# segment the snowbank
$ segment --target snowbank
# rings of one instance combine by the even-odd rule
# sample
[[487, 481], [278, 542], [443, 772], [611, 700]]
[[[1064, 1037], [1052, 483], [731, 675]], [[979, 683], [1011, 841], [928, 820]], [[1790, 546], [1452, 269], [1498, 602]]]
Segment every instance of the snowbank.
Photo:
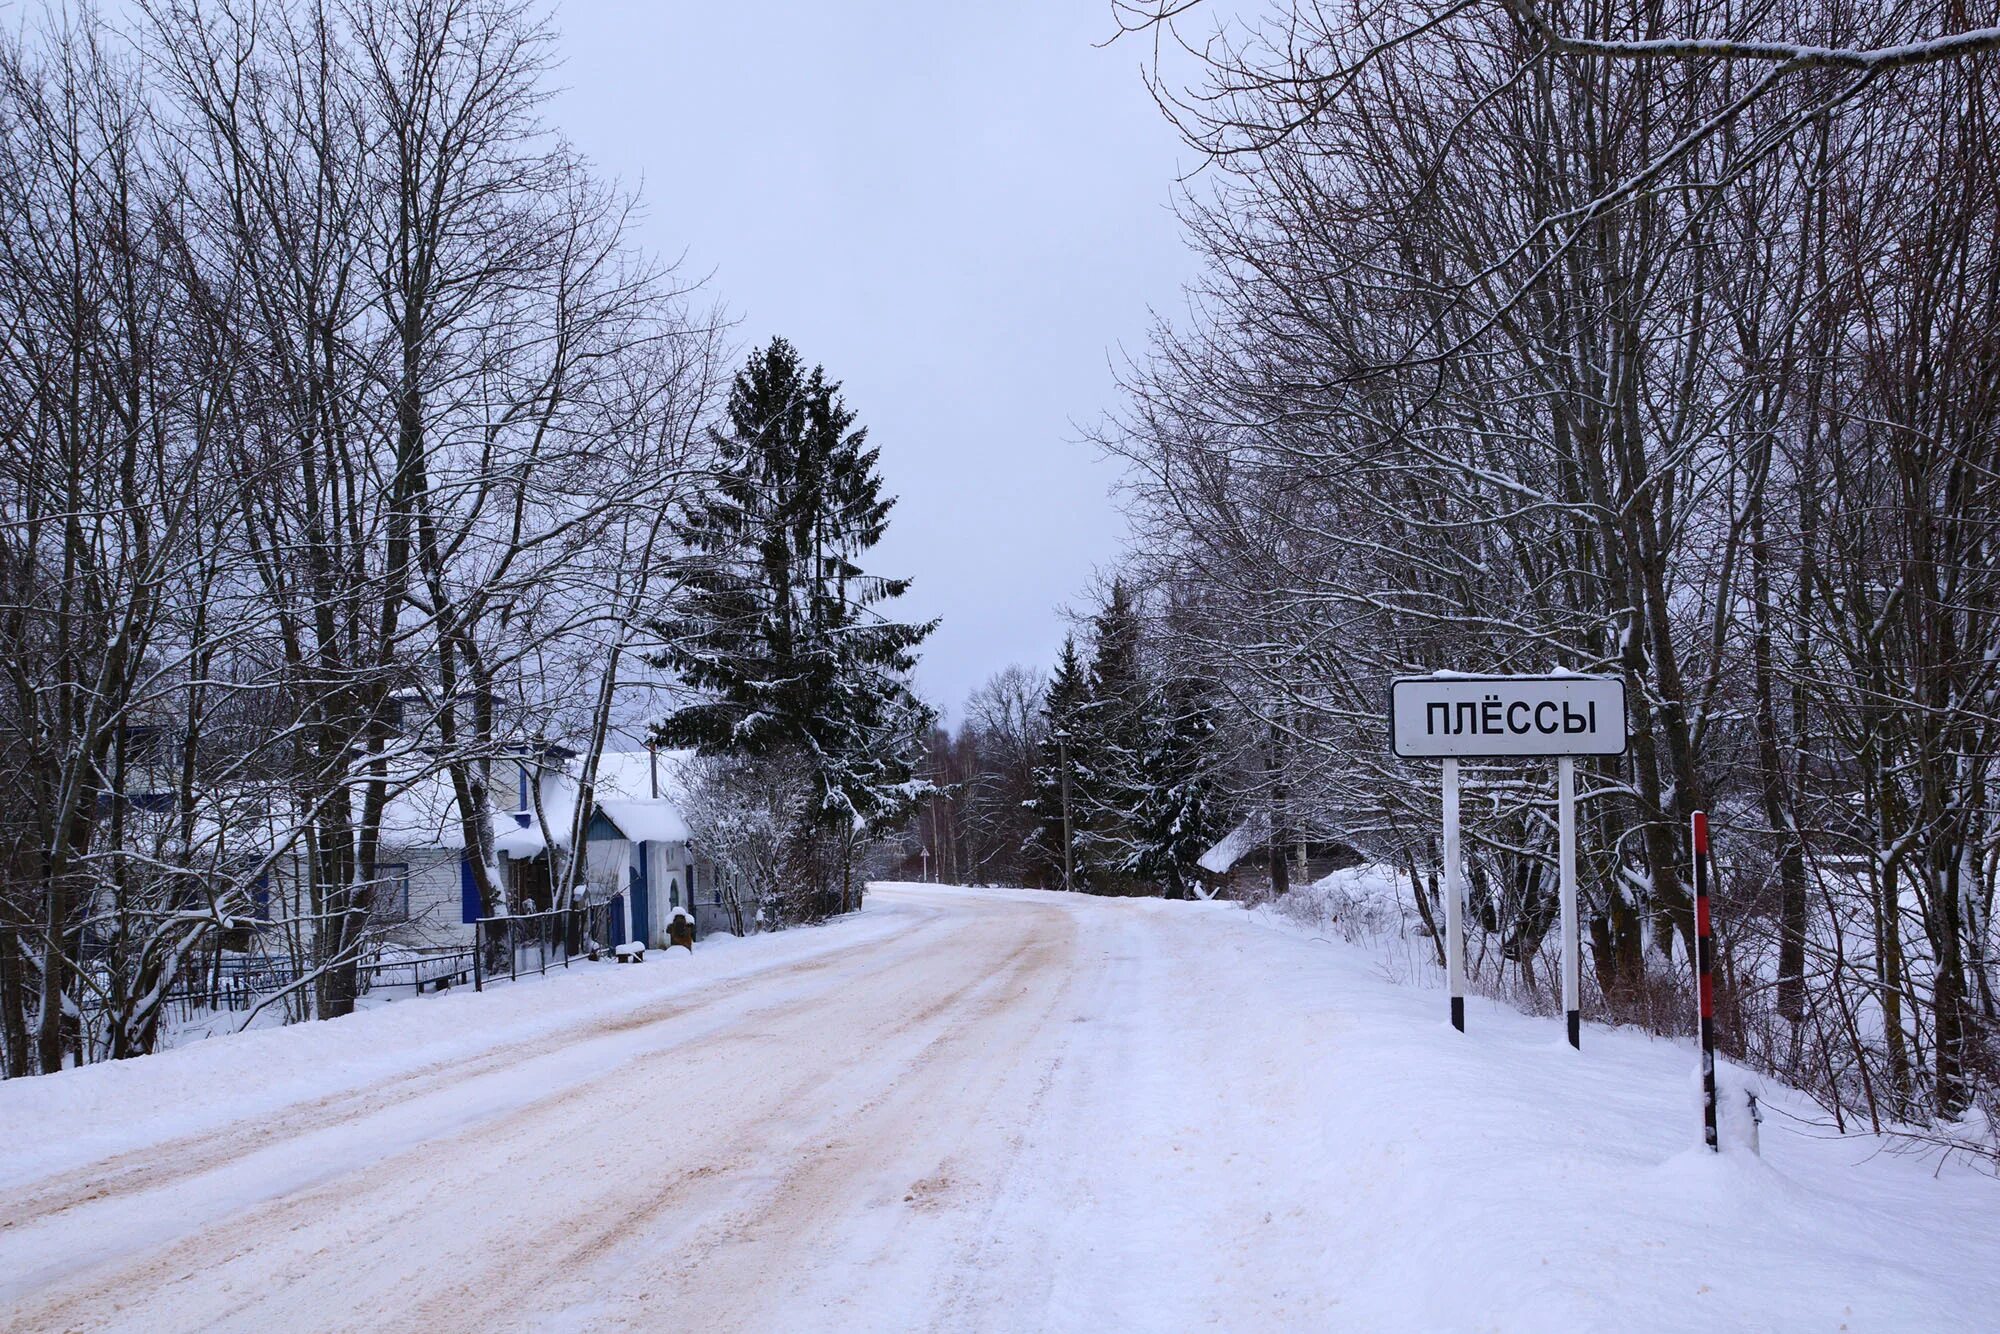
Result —
[[1259, 915], [1266, 913], [1311, 935], [1327, 938], [1337, 937], [1351, 943], [1375, 937], [1406, 935], [1416, 923], [1407, 874], [1376, 864], [1364, 864], [1337, 870], [1309, 884], [1293, 887], [1287, 894], [1263, 901], [1253, 911]]
[[[1693, 1045], [1587, 1024], [1581, 1053], [1567, 1048], [1560, 1024], [1472, 996], [1465, 1035], [1452, 1031], [1441, 991], [1388, 981], [1379, 947], [1311, 937], [1294, 920], [1224, 904], [1134, 901], [1123, 917], [1158, 920], [1171, 946], [1146, 948], [1146, 932], [1106, 921], [1109, 978], [1078, 1014], [1121, 1029], [1121, 1049], [1088, 1053], [1121, 1087], [1096, 1110], [1064, 1106], [1073, 1170], [1086, 1197], [1121, 1200], [1129, 1213], [1107, 1220], [1054, 1186], [1039, 1203], [1061, 1220], [1045, 1238], [1056, 1249], [1134, 1231], [1115, 1256], [1145, 1278], [1098, 1293], [1077, 1289], [1072, 1327], [1188, 1328], [1208, 1319], [1225, 1327], [1380, 1330], [1993, 1331], [2000, 1308], [2000, 1184], [1967, 1165], [1896, 1153], [1878, 1137], [1835, 1138], [1807, 1098], [1764, 1084], [1761, 1157], [1740, 1146], [1718, 1155], [1703, 1148]], [[1355, 872], [1327, 878], [1324, 898], [1364, 911], [1388, 898], [1396, 878]], [[1154, 1173], [1164, 1182], [1141, 1200], [1116, 1189], [1117, 1179]], [[1226, 1303], [1201, 1290], [1215, 1280], [1235, 1284]], [[1741, 1119], [1726, 1127], [1725, 1144], [1741, 1145]], [[1751, 1081], [1725, 1066], [1724, 1089]]]
[[[146, 1058], [97, 1064], [52, 1075], [0, 1081], [0, 1187], [159, 1141], [212, 1132], [227, 1125], [448, 1063], [522, 1049], [597, 1021], [625, 1018], [720, 983], [778, 969], [896, 934], [909, 926], [912, 914], [869, 904], [866, 911], [830, 924], [746, 937], [711, 936], [693, 951], [654, 952], [639, 968], [580, 960], [568, 969], [493, 985], [480, 994], [467, 987], [371, 1006], [343, 1019], [229, 1032]], [[242, 1019], [224, 1015], [216, 1026]]]

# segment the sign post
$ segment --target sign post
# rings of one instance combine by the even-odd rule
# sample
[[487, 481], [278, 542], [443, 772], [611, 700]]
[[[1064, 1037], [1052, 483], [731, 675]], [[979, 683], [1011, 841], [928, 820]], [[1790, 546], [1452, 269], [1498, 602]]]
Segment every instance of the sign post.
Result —
[[1462, 758], [1491, 759], [1555, 758], [1558, 762], [1559, 895], [1561, 912], [1562, 981], [1568, 1038], [1573, 1047], [1580, 1047], [1580, 935], [1577, 904], [1574, 758], [1581, 756], [1617, 756], [1628, 745], [1623, 680], [1589, 676], [1494, 676], [1438, 675], [1398, 678], [1392, 683], [1391, 736], [1393, 753], [1402, 758], [1436, 758], [1442, 761], [1443, 841], [1447, 986], [1454, 1028], [1464, 1029], [1463, 923], [1460, 854], [1458, 761]]
[[1573, 1048], [1580, 1049], [1580, 948], [1577, 898], [1574, 763], [1572, 756], [1565, 755], [1558, 758], [1559, 854], [1559, 894], [1562, 940], [1561, 978], [1568, 1041]]
[[1442, 762], [1443, 856], [1444, 863], [1443, 890], [1445, 899], [1447, 987], [1451, 1021], [1456, 1031], [1463, 1032], [1465, 1027], [1464, 1007], [1465, 977], [1464, 971], [1463, 890], [1461, 880], [1458, 760], [1446, 757]]

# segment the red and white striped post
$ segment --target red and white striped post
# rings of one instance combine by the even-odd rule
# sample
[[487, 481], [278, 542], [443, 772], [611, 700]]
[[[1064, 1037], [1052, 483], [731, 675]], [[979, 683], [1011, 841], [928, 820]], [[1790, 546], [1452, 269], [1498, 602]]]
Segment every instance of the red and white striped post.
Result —
[[1719, 1152], [1717, 1121], [1717, 1096], [1714, 1033], [1713, 945], [1710, 900], [1710, 845], [1708, 821], [1705, 813], [1698, 811], [1692, 814], [1692, 831], [1696, 935], [1695, 956], [1699, 1006], [1699, 1032], [1705, 1143], [1712, 1151]]

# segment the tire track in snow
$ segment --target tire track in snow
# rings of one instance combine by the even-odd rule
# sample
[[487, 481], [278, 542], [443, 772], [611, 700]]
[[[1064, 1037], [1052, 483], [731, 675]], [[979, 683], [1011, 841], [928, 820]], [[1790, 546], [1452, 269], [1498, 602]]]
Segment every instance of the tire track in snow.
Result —
[[[956, 1048], [971, 1046], [988, 1062], [993, 1052], [979, 1047], [988, 1019], [1016, 1005], [1021, 975], [1048, 967], [1054, 952], [1049, 942], [1030, 940], [966, 980], [898, 1018], [865, 1047], [845, 1053], [848, 1070], [831, 1082], [822, 1069], [811, 1072], [788, 1096], [772, 1099], [754, 1133], [724, 1162], [703, 1163], [686, 1185], [618, 1213], [593, 1218], [582, 1236], [528, 1267], [511, 1269], [497, 1288], [485, 1281], [433, 1299], [414, 1314], [410, 1329], [432, 1328], [468, 1306], [481, 1312], [479, 1329], [548, 1328], [545, 1309], [527, 1318], [531, 1295], [543, 1290], [562, 1307], [588, 1307], [590, 1329], [656, 1328], [662, 1323], [729, 1329], [759, 1290], [769, 1288], [786, 1252], [843, 1200], [835, 1187], [865, 1171], [899, 1140], [885, 1124], [885, 1106], [934, 1099], [939, 1090], [922, 1082], [923, 1075]], [[632, 1246], [677, 1205], [689, 1212], [682, 1223], [654, 1243], [675, 1256], [676, 1273], [695, 1279], [642, 1299], [626, 1294], [589, 1302], [593, 1278], [629, 1259]], [[785, 1118], [781, 1109], [798, 1094], [818, 1092], [829, 1104], [825, 1112], [806, 1118]], [[876, 1055], [894, 1039], [919, 1031], [920, 1042], [883, 1060]], [[982, 924], [968, 935], [990, 935], [992, 924]], [[903, 1176], [894, 1189], [898, 1199], [911, 1178]], [[1008, 923], [1006, 935], [1019, 935], [1019, 925]], [[731, 1257], [739, 1263], [718, 1265], [718, 1257]]]
[[[704, 1110], [725, 1115], [731, 1104], [732, 1065], [745, 1049], [789, 1036], [802, 1043], [844, 982], [867, 980], [852, 992], [864, 1009], [902, 1008], [851, 1051], [856, 1067], [893, 1084], [910, 1068], [927, 1066], [949, 1042], [948, 1034], [926, 1034], [914, 1057], [872, 1064], [868, 1057], [916, 1030], [960, 1024], [956, 1011], [1019, 974], [1032, 945], [1013, 951], [1000, 972], [981, 974], [986, 935], [1018, 933], [1018, 924], [973, 921], [941, 932], [917, 930], [885, 959], [878, 952], [753, 975], [732, 988], [788, 983], [800, 973], [835, 973], [821, 985], [744, 1014], [730, 1033], [687, 1057], [675, 1047], [642, 1055], [586, 1083], [555, 1092], [496, 1120], [476, 1143], [423, 1144], [193, 1233], [154, 1251], [71, 1275], [13, 1310], [22, 1328], [123, 1327], [136, 1329], [303, 1326], [461, 1328], [468, 1314], [483, 1309], [482, 1328], [501, 1316], [490, 1300], [497, 1291], [518, 1298], [613, 1255], [626, 1238], [695, 1196], [720, 1209], [767, 1185], [764, 1160], [808, 1147], [818, 1128], [785, 1113], [827, 1085], [826, 1070], [804, 1062], [783, 1086], [766, 1090], [740, 1151], [651, 1173], [635, 1184], [615, 1161], [579, 1162], [572, 1151], [575, 1122], [643, 1130], [665, 1080], [705, 1075], [726, 1095]], [[418, 1270], [359, 1308], [357, 1285], [327, 1278], [367, 1273], [367, 1259], [395, 1260], [384, 1241], [427, 1231], [431, 1216], [448, 1228], [465, 1215], [464, 1196], [493, 1196], [504, 1214], [509, 1194], [535, 1197], [526, 1221], [535, 1245], [495, 1244], [498, 1262], [465, 1264], [464, 1243], [443, 1248], [463, 1278], [440, 1284], [438, 1272]], [[964, 961], [960, 984], [937, 995], [937, 954]], [[471, 1078], [476, 1060], [432, 1077], [432, 1085]], [[866, 1118], [886, 1093], [878, 1089], [875, 1100], [845, 1110], [843, 1121]], [[672, 1021], [673, 1015], [633, 1016], [617, 1028]], [[115, 1293], [142, 1296], [140, 1311], [107, 1302]], [[786, 1207], [782, 1189], [749, 1218]], [[270, 1284], [275, 1272], [293, 1277], [292, 1290]], [[199, 1168], [174, 1176], [191, 1181]]]
[[[274, 1113], [265, 1113], [129, 1151], [0, 1192], [0, 1235], [49, 1216], [98, 1202], [170, 1186], [211, 1171], [282, 1141], [394, 1108], [449, 1086], [593, 1039], [613, 1036], [697, 1013], [766, 982], [770, 969], [719, 982], [690, 994], [654, 1002], [629, 1013], [585, 1019], [576, 1026], [420, 1066], [371, 1083], [290, 1104]], [[834, 970], [852, 962], [836, 947], [829, 954], [782, 967], [788, 980]], [[900, 954], [920, 949], [921, 944], [908, 937], [895, 943]], [[911, 932], [911, 937], [936, 929], [935, 914]]]
[[[1042, 1035], [1059, 997], [1070, 944], [1066, 929], [1061, 940], [1039, 942], [1010, 954], [1004, 969], [956, 1005], [952, 1024], [925, 1045], [870, 1097], [846, 1108], [754, 1198], [709, 1223], [685, 1254], [684, 1266], [699, 1274], [699, 1282], [662, 1304], [612, 1303], [593, 1311], [593, 1328], [653, 1328], [663, 1321], [720, 1330], [787, 1328], [823, 1297], [810, 1289], [829, 1255], [827, 1243], [860, 1233], [839, 1264], [933, 1271], [928, 1263], [956, 1249], [942, 1242], [926, 1252], [897, 1211], [936, 1214], [971, 1207], [1005, 1170], [976, 1138], [992, 1126], [985, 1109], [1014, 1081], [1022, 1051]], [[856, 1221], [871, 1214], [881, 1216], [872, 1236]], [[918, 1280], [907, 1285], [911, 1298], [921, 1297], [929, 1286]], [[999, 1078], [966, 1080], [968, 1068]], [[878, 1288], [905, 1286], [884, 1278]]]

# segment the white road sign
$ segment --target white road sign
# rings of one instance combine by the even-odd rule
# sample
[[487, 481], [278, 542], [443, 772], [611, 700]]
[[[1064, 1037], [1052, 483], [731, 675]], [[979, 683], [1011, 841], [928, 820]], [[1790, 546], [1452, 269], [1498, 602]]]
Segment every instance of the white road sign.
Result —
[[1624, 684], [1618, 677], [1569, 676], [1433, 676], [1397, 678], [1392, 684], [1391, 736], [1393, 753], [1403, 758], [1466, 758], [1604, 756], [1623, 754], [1627, 744]]

